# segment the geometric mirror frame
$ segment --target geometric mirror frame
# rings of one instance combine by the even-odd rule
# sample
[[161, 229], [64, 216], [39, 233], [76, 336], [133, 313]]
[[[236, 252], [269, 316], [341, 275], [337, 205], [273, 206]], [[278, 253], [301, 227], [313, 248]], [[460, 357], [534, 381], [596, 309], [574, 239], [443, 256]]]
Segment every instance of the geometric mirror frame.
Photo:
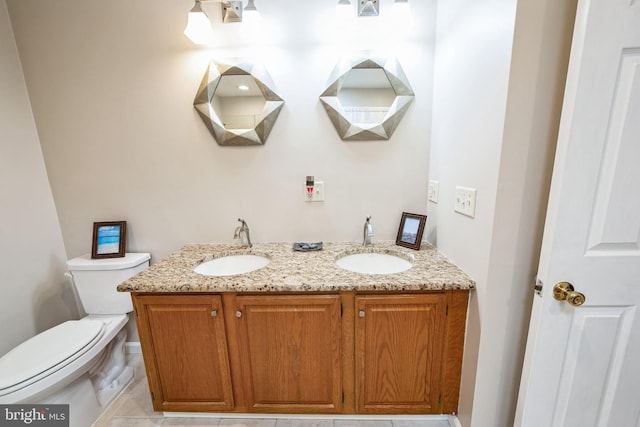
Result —
[[[410, 84], [399, 63], [395, 57], [370, 57], [362, 56], [354, 59], [344, 59], [338, 62], [331, 74], [328, 86], [325, 91], [321, 94], [320, 99], [329, 117], [342, 140], [388, 140], [394, 132], [415, 96]], [[353, 78], [349, 76], [356, 70], [365, 70], [377, 72], [388, 80], [388, 87], [392, 89], [393, 99], [388, 107], [377, 113], [376, 118], [365, 120], [355, 119], [349, 107], [343, 104], [340, 97], [341, 92]], [[365, 106], [358, 109], [362, 110], [369, 108]], [[366, 88], [366, 83], [361, 86]]]
[[[284, 102], [274, 91], [271, 79], [265, 68], [260, 64], [248, 61], [230, 63], [211, 61], [204, 75], [194, 101], [194, 107], [219, 145], [224, 146], [237, 146], [264, 145], [275, 123]], [[260, 111], [254, 114], [251, 123], [240, 126], [232, 126], [222, 118], [216, 105], [216, 98], [220, 98], [223, 79], [236, 79], [240, 78], [249, 79], [254, 91], [264, 104]], [[235, 101], [243, 99], [239, 96], [231, 96]], [[247, 90], [246, 86], [241, 89]]]

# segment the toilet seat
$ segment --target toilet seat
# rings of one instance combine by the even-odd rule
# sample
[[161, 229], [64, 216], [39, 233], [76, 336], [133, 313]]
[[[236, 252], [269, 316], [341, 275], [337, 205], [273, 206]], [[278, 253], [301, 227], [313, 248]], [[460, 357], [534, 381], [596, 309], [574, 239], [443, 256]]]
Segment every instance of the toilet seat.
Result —
[[28, 386], [61, 369], [87, 352], [98, 342], [104, 333], [105, 325], [103, 321], [84, 319], [64, 322], [29, 339], [12, 350], [0, 359], [0, 396], [10, 393]]

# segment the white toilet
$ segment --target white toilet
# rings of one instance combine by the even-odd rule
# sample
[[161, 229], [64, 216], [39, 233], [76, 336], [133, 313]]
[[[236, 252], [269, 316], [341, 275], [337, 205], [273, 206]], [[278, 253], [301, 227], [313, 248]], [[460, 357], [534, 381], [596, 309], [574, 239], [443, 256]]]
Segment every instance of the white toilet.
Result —
[[149, 253], [127, 253], [125, 257], [118, 258], [92, 259], [87, 255], [69, 260], [67, 264], [86, 315], [83, 319], [64, 322], [29, 339], [0, 358], [0, 404], [22, 403], [27, 404], [70, 404], [70, 427], [89, 427], [133, 377], [133, 369], [125, 363], [124, 345], [127, 333], [123, 328], [128, 320], [128, 315], [133, 309], [129, 293], [119, 293], [116, 289], [117, 285], [148, 267], [150, 257]]

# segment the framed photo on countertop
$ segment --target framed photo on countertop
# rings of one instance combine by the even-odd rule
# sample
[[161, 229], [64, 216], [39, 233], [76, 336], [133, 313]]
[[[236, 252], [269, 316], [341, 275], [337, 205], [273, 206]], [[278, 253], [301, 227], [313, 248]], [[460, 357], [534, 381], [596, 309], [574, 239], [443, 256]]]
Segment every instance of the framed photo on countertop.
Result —
[[402, 215], [396, 241], [396, 245], [404, 246], [411, 249], [418, 250], [420, 249], [421, 242], [427, 217], [428, 216], [403, 212]]
[[126, 221], [111, 221], [109, 222], [94, 222], [93, 227], [93, 234], [91, 258], [95, 259], [102, 258], [109, 258], [124, 257], [126, 250]]

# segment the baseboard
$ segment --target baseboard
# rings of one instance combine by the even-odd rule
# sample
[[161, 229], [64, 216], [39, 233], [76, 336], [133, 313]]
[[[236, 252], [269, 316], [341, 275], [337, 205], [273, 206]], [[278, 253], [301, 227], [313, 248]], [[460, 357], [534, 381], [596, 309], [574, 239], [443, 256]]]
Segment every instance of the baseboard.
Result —
[[140, 342], [126, 342], [125, 345], [125, 353], [128, 354], [141, 354], [142, 352]]
[[451, 427], [462, 427], [461, 423], [460, 422], [457, 417], [458, 416], [452, 415], [450, 416], [449, 416], [448, 420]]
[[[307, 420], [322, 419], [345, 420], [411, 420], [416, 421], [420, 420], [429, 421], [449, 421], [452, 427], [460, 427], [457, 417], [446, 415], [345, 415], [323, 414], [268, 414], [262, 413], [258, 414], [254, 413], [213, 413], [191, 412], [163, 412], [163, 416], [169, 418], [177, 417], [180, 418], [210, 418], [251, 419], [255, 418], [264, 419], [303, 419]], [[452, 424], [454, 419], [457, 424]]]

